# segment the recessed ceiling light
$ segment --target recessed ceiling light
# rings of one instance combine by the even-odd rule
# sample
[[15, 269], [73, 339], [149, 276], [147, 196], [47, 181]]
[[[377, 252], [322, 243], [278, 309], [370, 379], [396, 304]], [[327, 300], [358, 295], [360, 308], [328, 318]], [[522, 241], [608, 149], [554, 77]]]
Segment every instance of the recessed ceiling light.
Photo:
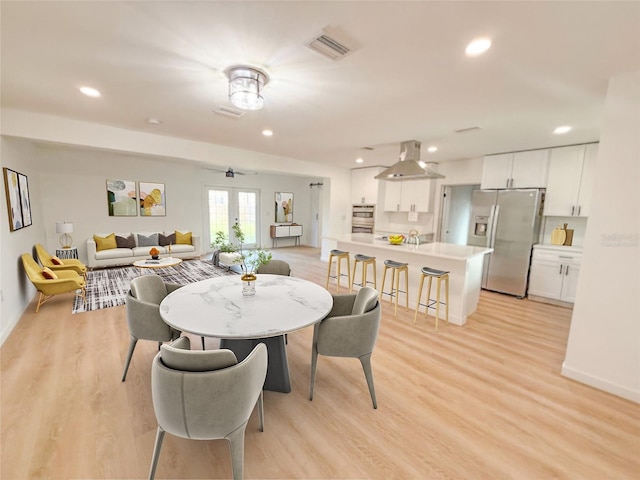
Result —
[[101, 96], [100, 92], [96, 89], [91, 87], [85, 86], [79, 88], [80, 91], [85, 95], [91, 97], [99, 97]]
[[262, 133], [263, 135], [269, 137], [273, 135], [273, 131], [269, 129], [266, 129], [262, 131]]
[[363, 163], [364, 159], [363, 161], [363, 158], [360, 157], [356, 159], [356, 163]]
[[466, 46], [465, 54], [470, 57], [474, 57], [482, 54], [488, 50], [491, 46], [491, 40], [488, 38], [478, 38], [469, 43], [467, 47]]
[[161, 124], [162, 122], [161, 120], [154, 118], [150, 118], [146, 120], [148, 124], [157, 125]]
[[568, 132], [573, 128], [569, 126], [560, 126], [556, 128], [553, 133], [556, 134], [564, 134]]
[[439, 148], [435, 146], [431, 146], [429, 147], [428, 147], [427, 151], [431, 153], [433, 153], [437, 151], [438, 149]]

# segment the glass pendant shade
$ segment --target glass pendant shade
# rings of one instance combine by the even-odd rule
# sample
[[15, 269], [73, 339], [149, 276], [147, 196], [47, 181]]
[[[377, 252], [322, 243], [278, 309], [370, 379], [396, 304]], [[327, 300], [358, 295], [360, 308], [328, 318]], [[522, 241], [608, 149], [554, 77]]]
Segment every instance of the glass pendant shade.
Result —
[[263, 108], [264, 102], [262, 94], [262, 90], [269, 80], [267, 74], [255, 68], [246, 66], [234, 66], [229, 68], [225, 71], [229, 79], [229, 97], [233, 105], [244, 110], [257, 110]]

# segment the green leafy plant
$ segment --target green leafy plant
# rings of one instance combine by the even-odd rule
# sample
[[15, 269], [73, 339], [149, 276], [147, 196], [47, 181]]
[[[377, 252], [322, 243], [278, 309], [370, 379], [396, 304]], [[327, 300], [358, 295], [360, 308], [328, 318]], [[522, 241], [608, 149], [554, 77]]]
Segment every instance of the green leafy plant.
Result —
[[227, 235], [222, 231], [217, 231], [214, 240], [211, 245], [213, 249], [214, 248], [222, 252], [228, 253], [237, 251], [238, 247], [228, 242]]
[[254, 274], [261, 265], [265, 265], [271, 261], [272, 257], [271, 253], [260, 248], [255, 249], [243, 252], [243, 244], [245, 240], [245, 235], [237, 221], [232, 227], [235, 238], [240, 245], [235, 245], [229, 242], [226, 234], [222, 231], [217, 231], [212, 246], [222, 252], [240, 252], [242, 263], [240, 266], [244, 274]]

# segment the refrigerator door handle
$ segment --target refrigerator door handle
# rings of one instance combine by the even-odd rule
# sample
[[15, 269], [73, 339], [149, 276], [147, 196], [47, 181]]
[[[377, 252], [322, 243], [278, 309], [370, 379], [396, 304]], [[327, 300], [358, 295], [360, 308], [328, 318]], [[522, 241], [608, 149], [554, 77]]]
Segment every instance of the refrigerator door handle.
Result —
[[495, 248], [495, 241], [497, 233], [497, 226], [499, 215], [499, 209], [500, 209], [499, 205], [493, 205], [492, 208], [490, 235], [490, 245], [487, 246], [490, 248]]
[[496, 205], [492, 205], [490, 209], [490, 213], [488, 219], [487, 230], [486, 243], [486, 247], [488, 248], [492, 248], [492, 241], [493, 235], [494, 221], [495, 211]]

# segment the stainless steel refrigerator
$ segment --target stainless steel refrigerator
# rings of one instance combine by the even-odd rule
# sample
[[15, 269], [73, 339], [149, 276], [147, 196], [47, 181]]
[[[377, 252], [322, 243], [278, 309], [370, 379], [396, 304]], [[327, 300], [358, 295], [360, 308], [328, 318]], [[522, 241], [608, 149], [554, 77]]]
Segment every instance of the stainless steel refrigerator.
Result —
[[493, 248], [494, 252], [485, 256], [482, 288], [522, 297], [526, 296], [529, 271], [533, 245], [538, 242], [544, 195], [544, 190], [534, 189], [516, 189], [512, 190], [473, 190], [470, 225], [467, 245]]

